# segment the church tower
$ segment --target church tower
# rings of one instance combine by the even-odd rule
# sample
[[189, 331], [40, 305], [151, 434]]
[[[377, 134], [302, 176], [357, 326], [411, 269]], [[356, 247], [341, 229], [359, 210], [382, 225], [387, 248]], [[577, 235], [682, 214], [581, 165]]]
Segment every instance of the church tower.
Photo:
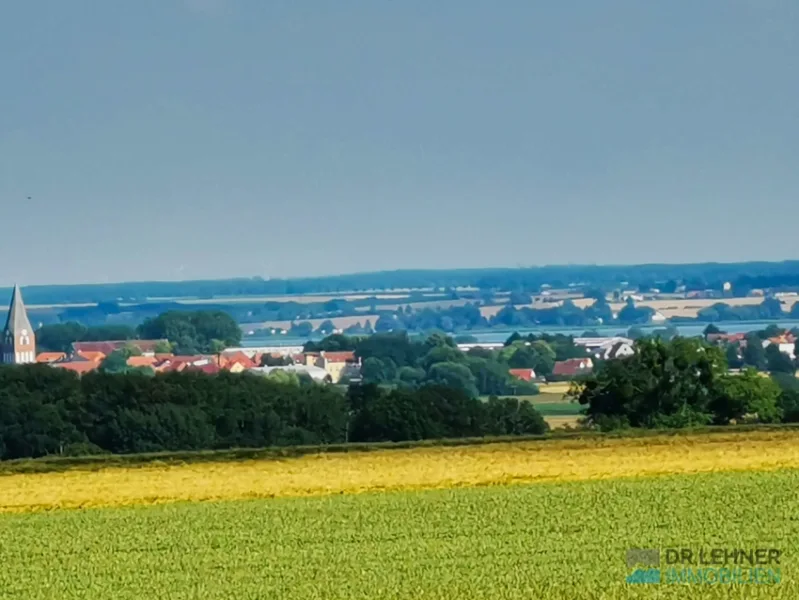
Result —
[[2, 362], [6, 364], [27, 364], [36, 362], [36, 352], [35, 337], [24, 304], [19, 286], [15, 285], [12, 296], [7, 319], [0, 343], [2, 350]]

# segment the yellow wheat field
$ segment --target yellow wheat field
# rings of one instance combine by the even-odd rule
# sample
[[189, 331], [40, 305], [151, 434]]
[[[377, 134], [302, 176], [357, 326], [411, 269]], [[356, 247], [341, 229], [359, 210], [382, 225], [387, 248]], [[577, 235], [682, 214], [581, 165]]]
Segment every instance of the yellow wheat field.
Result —
[[190, 501], [204, 501], [352, 493], [380, 490], [416, 489], [613, 478], [622, 477], [738, 470], [768, 470], [799, 467], [799, 432], [771, 431], [618, 439], [557, 440], [466, 446], [373, 451], [343, 454], [317, 454], [297, 458], [132, 467], [116, 467], [93, 471], [78, 469], [62, 472], [0, 476], [0, 512], [13, 512]]

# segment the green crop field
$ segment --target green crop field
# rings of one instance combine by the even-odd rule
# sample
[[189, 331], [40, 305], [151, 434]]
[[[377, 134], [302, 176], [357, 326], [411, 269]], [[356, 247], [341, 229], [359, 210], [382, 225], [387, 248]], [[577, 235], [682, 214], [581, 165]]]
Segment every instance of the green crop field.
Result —
[[[294, 599], [473, 599], [772, 598], [799, 598], [799, 470], [767, 472], [718, 473], [460, 489], [211, 503], [180, 503], [164, 505], [0, 515], [0, 598], [73, 600]], [[780, 583], [776, 585], [626, 584], [625, 552], [629, 547], [652, 548], [778, 548], [781, 552]]]

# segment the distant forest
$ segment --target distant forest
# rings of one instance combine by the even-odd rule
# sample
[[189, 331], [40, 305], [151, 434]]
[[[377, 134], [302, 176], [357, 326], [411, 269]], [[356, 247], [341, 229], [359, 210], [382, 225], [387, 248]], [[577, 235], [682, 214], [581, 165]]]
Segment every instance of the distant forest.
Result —
[[[39, 285], [22, 288], [28, 304], [96, 303], [113, 302], [143, 302], [153, 298], [189, 298], [208, 299], [235, 296], [264, 295], [289, 295], [352, 292], [375, 290], [434, 288], [444, 290], [455, 288], [472, 287], [484, 290], [537, 292], [546, 285], [559, 289], [571, 285], [612, 288], [625, 284], [633, 288], [657, 286], [667, 288], [679, 282], [689, 290], [722, 289], [724, 282], [730, 282], [737, 291], [759, 288], [799, 287], [799, 261], [776, 262], [663, 264], [616, 266], [551, 266], [527, 268], [460, 269], [448, 270], [404, 270], [292, 279], [266, 279], [260, 278], [192, 281], [65, 285]], [[3, 296], [10, 297], [11, 288], [0, 291]]]

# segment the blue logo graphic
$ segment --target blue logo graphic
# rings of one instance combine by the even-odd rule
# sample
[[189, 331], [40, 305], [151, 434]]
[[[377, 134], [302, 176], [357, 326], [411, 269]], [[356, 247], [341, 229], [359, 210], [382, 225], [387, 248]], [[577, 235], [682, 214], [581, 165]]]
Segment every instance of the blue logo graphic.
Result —
[[626, 559], [627, 569], [635, 569], [625, 578], [628, 584], [661, 584], [660, 559], [660, 553], [658, 549], [645, 549], [633, 548], [627, 550]]
[[651, 568], [647, 569], [636, 568], [631, 574], [626, 577], [626, 583], [631, 584], [657, 584], [661, 583], [661, 574], [660, 569]]

